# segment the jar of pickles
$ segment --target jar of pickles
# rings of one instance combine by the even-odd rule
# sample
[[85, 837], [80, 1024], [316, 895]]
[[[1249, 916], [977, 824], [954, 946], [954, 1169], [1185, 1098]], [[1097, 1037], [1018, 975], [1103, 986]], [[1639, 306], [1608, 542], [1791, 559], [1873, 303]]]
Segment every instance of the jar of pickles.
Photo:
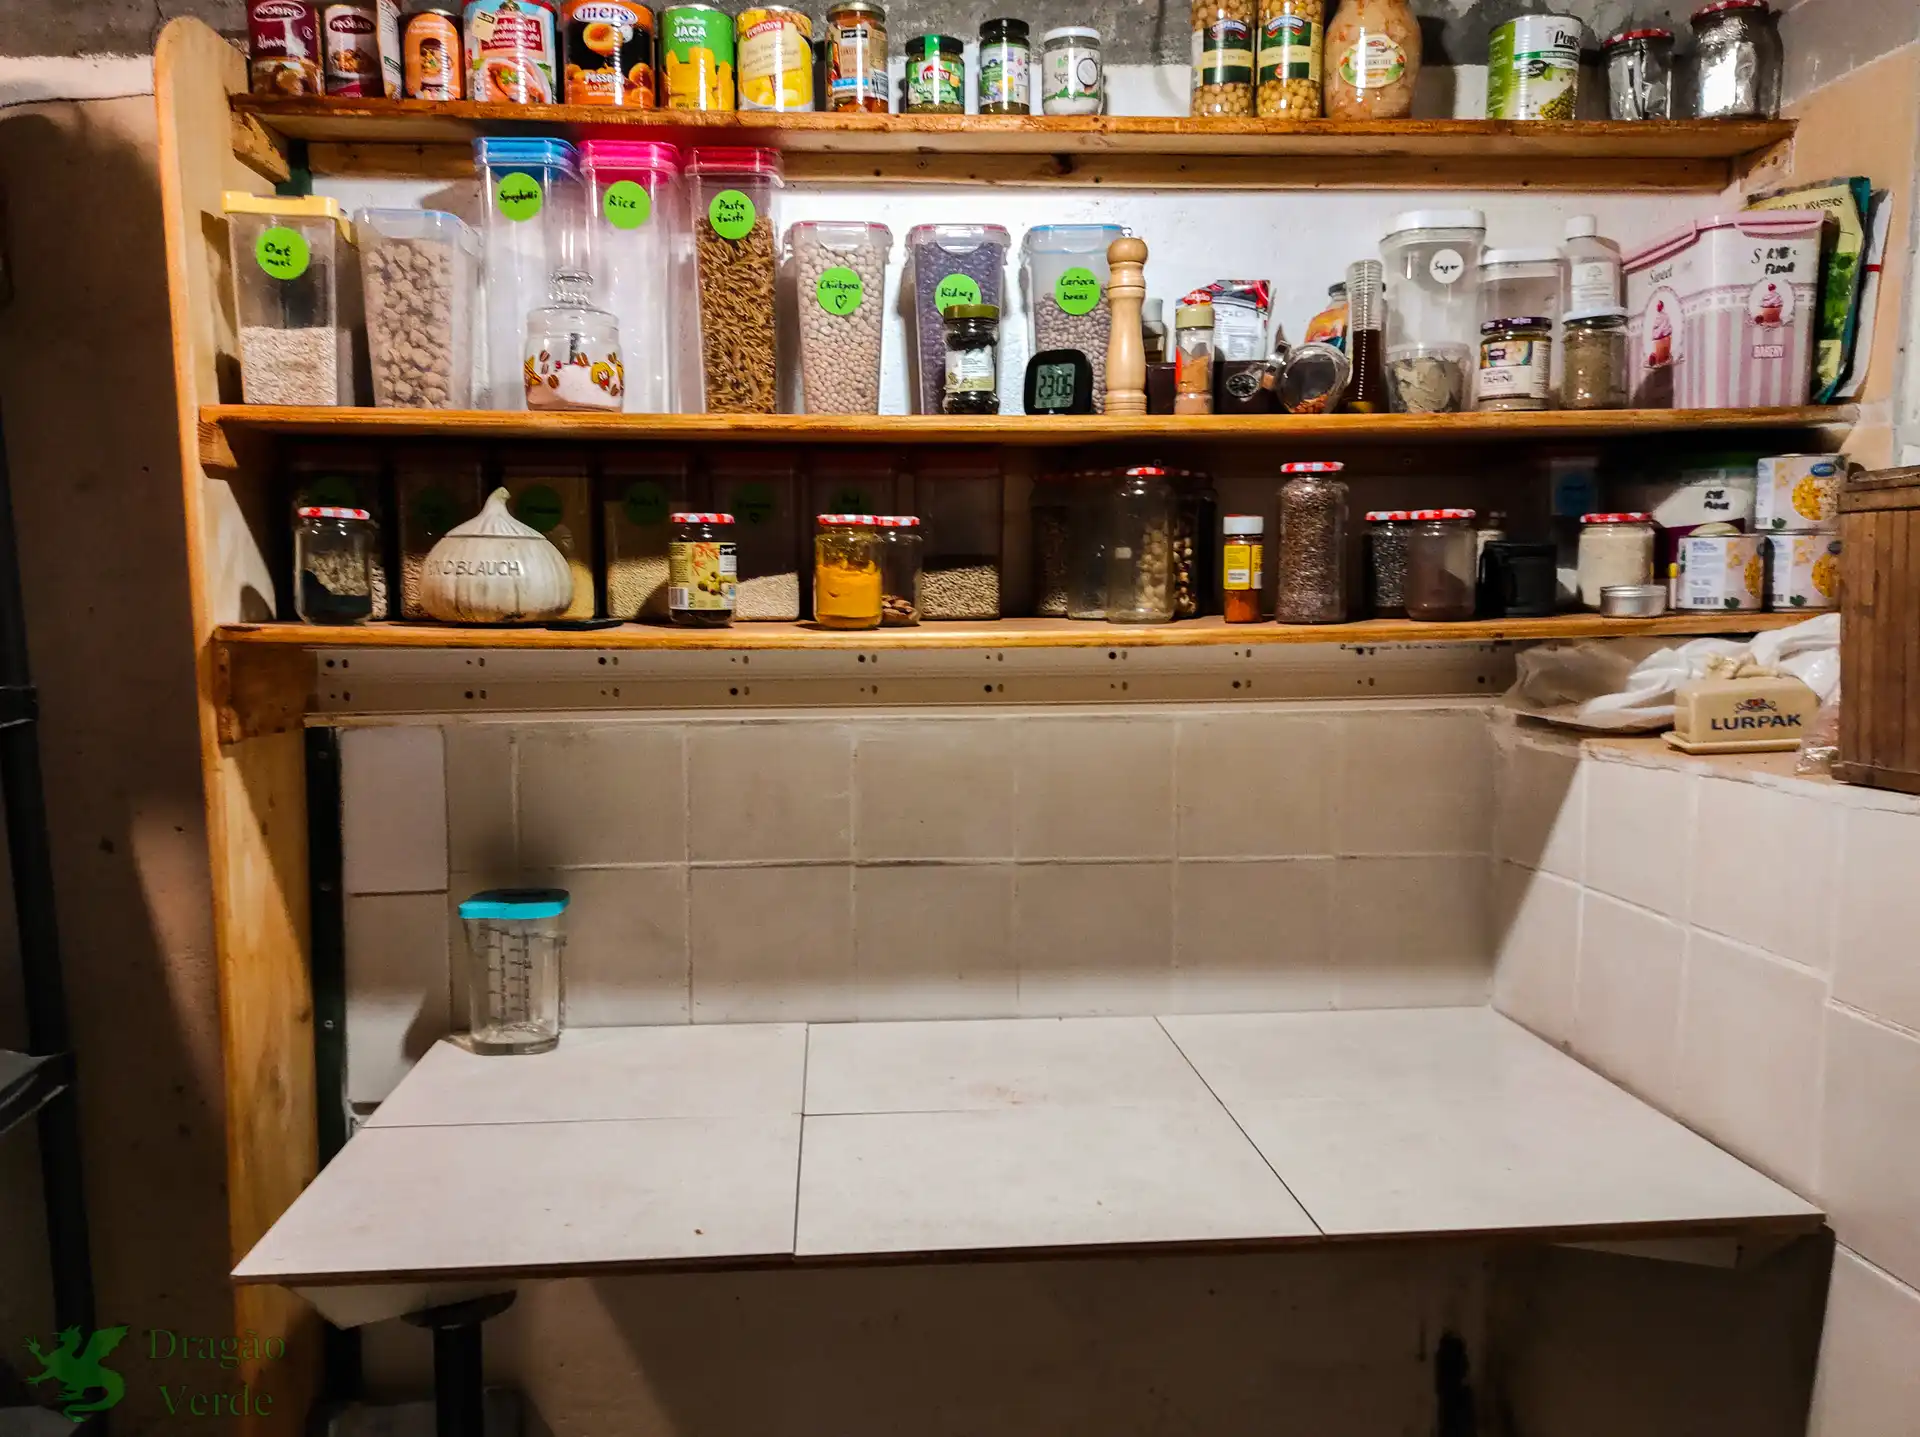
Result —
[[814, 584], [814, 620], [821, 628], [851, 630], [877, 628], [882, 623], [882, 544], [877, 516], [862, 514], [820, 514], [817, 519]]
[[886, 626], [916, 626], [921, 619], [922, 553], [923, 545], [920, 519], [915, 516], [880, 516], [876, 523], [881, 545], [881, 623]]

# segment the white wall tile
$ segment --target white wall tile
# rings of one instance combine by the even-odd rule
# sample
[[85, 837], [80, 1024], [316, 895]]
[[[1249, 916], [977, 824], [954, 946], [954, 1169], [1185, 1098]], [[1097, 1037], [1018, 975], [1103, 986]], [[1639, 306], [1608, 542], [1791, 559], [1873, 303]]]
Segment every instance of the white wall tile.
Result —
[[1584, 767], [1576, 748], [1523, 741], [1515, 737], [1502, 748], [1495, 765], [1494, 851], [1499, 858], [1577, 881], [1581, 878], [1584, 840]]
[[695, 861], [847, 861], [852, 853], [852, 731], [845, 723], [802, 717], [755, 723], [690, 725], [687, 733], [691, 856]]
[[1829, 965], [1832, 944], [1833, 876], [1842, 810], [1829, 799], [1802, 796], [1750, 783], [1708, 776], [1698, 782], [1691, 915], [1694, 924], [1815, 968]]
[[514, 816], [514, 743], [517, 731], [505, 725], [450, 723], [442, 730], [445, 748], [446, 815], [448, 866], [453, 873], [497, 872], [511, 874], [517, 867], [517, 834]]
[[1171, 720], [1144, 715], [1117, 718], [1045, 717], [1016, 725], [1016, 844], [1023, 858], [1166, 858], [1173, 853], [1172, 781], [1175, 725]]
[[858, 989], [858, 1017], [870, 1020], [954, 1019], [1014, 1016], [1017, 1010], [1018, 982], [1011, 946], [1014, 869], [1010, 864], [861, 867], [854, 874], [854, 947]]
[[1490, 847], [1492, 746], [1486, 713], [1390, 709], [1377, 713], [1347, 713], [1339, 723], [1339, 765], [1332, 807], [1335, 852], [1359, 855], [1488, 853]]
[[697, 1022], [841, 1021], [857, 1017], [857, 990], [852, 932], [852, 871], [850, 866], [693, 869], [689, 880], [693, 1015]]
[[1809, 1437], [1892, 1437], [1913, 1431], [1920, 1422], [1920, 1298], [1919, 1292], [1842, 1247], [1836, 1249], [1826, 1310]]
[[1669, 1109], [1674, 1086], [1685, 931], [1672, 921], [1589, 890], [1582, 896], [1581, 935], [1574, 1033], [1576, 1055], [1647, 1100]]
[[1695, 929], [1689, 936], [1681, 1009], [1679, 1070], [1672, 1108], [1687, 1123], [1804, 1196], [1815, 1191], [1827, 984], [1817, 975], [1753, 949]]
[[1920, 1039], [1837, 1007], [1828, 1008], [1822, 1151], [1818, 1195], [1840, 1240], [1909, 1285], [1920, 1284]]
[[528, 869], [650, 863], [678, 863], [686, 861], [686, 794], [682, 731], [679, 725], [644, 722], [577, 725], [544, 724], [525, 728], [518, 739], [519, 862]]
[[1023, 864], [1016, 872], [1012, 948], [1019, 971], [1019, 1012], [1026, 1016], [1087, 1016], [1158, 1013], [1169, 999], [1172, 969], [1172, 865], [1163, 863]]
[[348, 728], [340, 734], [343, 871], [344, 886], [348, 894], [443, 892], [448, 882], [446, 770], [441, 730], [427, 726]]
[[1515, 862], [1495, 864], [1492, 899], [1492, 940], [1496, 954], [1492, 1003], [1503, 1013], [1549, 1041], [1562, 1044], [1570, 1042], [1574, 1031], [1581, 891], [1578, 885], [1547, 873], [1538, 873]]
[[1692, 856], [1692, 816], [1698, 779], [1690, 772], [1590, 759], [1583, 764], [1587, 824], [1584, 851], [1584, 880], [1587, 885], [1652, 911], [1677, 917], [1684, 914]]
[[568, 1025], [582, 1027], [686, 1023], [689, 1019], [689, 954], [687, 916], [687, 869], [679, 865], [647, 868], [552, 870], [529, 873], [530, 883], [566, 888], [572, 897], [566, 916], [568, 941], [565, 964]]
[[1920, 1031], [1920, 814], [1854, 808], [1845, 813], [1835, 921], [1835, 998], [1907, 1029]]
[[1485, 1003], [1489, 995], [1493, 963], [1489, 929], [1489, 865], [1485, 857], [1345, 857], [1336, 862], [1333, 925], [1337, 1007], [1446, 1006]]
[[450, 1030], [450, 932], [446, 899], [442, 893], [383, 895], [348, 895], [344, 907], [347, 1073], [348, 1100], [356, 1103], [381, 1102], [431, 1044]]
[[1331, 854], [1331, 773], [1338, 755], [1335, 721], [1267, 712], [1185, 715], [1178, 720], [1175, 784], [1178, 852], [1183, 856], [1275, 858]]
[[1170, 1012], [1288, 1011], [1332, 1008], [1335, 996], [1331, 927], [1335, 860], [1327, 857], [1245, 862], [1181, 863], [1175, 871], [1174, 968]]
[[854, 729], [855, 851], [860, 860], [968, 858], [1011, 858], [1014, 853], [1014, 722], [993, 718], [930, 721], [909, 718], [882, 723], [861, 724]]

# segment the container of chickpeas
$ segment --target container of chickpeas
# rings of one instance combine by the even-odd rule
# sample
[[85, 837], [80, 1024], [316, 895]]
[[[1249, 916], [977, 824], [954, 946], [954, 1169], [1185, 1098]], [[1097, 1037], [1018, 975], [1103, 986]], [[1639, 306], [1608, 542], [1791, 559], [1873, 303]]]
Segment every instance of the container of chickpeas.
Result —
[[1315, 119], [1322, 115], [1322, 46], [1324, 38], [1325, 0], [1261, 0], [1256, 63], [1256, 109], [1258, 116]]
[[1253, 113], [1253, 94], [1256, 59], [1255, 32], [1256, 0], [1191, 0], [1193, 75], [1190, 114], [1197, 116], [1250, 117]]

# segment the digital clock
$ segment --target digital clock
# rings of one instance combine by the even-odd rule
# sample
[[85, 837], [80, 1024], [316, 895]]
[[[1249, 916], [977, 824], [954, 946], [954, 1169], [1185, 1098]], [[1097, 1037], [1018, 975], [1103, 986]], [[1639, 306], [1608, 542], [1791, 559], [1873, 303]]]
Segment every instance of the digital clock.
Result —
[[1079, 350], [1059, 349], [1037, 353], [1027, 365], [1024, 392], [1024, 409], [1027, 414], [1093, 414], [1093, 372], [1089, 359]]

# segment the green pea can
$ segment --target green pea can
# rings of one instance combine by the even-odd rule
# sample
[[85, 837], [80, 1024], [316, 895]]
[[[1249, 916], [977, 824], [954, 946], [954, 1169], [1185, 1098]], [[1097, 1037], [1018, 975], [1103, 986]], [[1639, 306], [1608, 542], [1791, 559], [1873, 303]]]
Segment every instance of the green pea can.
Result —
[[1491, 119], [1512, 121], [1571, 120], [1575, 119], [1583, 28], [1580, 20], [1558, 14], [1524, 15], [1502, 24], [1493, 32], [1489, 46], [1488, 113]]
[[713, 5], [696, 3], [672, 6], [661, 12], [658, 29], [660, 60], [661, 107], [674, 110], [731, 111], [736, 106], [734, 22], [729, 14]]

